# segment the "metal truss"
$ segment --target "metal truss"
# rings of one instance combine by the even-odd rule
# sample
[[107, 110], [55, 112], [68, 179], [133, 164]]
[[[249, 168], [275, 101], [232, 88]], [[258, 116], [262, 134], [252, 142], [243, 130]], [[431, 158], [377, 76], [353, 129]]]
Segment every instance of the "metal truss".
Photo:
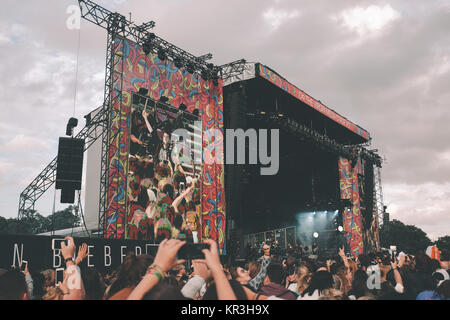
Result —
[[337, 141], [310, 128], [288, 117], [282, 116], [276, 113], [269, 113], [261, 111], [262, 112], [248, 113], [247, 115], [254, 119], [269, 122], [280, 128], [283, 128], [302, 139], [312, 143], [324, 151], [329, 151], [345, 157], [349, 159], [355, 159], [360, 157], [373, 163], [379, 167], [381, 167], [382, 161], [381, 157], [374, 152], [375, 151], [368, 150], [361, 145], [346, 145], [338, 143]]
[[206, 61], [212, 59], [212, 55], [208, 54], [198, 57], [170, 43], [150, 32], [150, 30], [156, 25], [153, 21], [137, 26], [132, 22], [127, 20], [125, 16], [110, 11], [89, 0], [78, 0], [83, 18], [109, 31], [110, 23], [113, 19], [119, 23], [120, 31], [126, 39], [129, 39], [141, 45], [147, 43], [155, 53], [160, 50], [164, 50], [165, 54], [177, 60], [185, 66], [190, 65], [198, 71], [206, 71], [210, 69], [206, 63]]
[[245, 59], [242, 59], [223, 65], [219, 67], [220, 69], [221, 77], [223, 80], [225, 82], [230, 79], [234, 77], [236, 77], [243, 74], [243, 73], [246, 69], [246, 63], [247, 63]]
[[384, 206], [383, 193], [381, 179], [381, 169], [382, 168], [378, 167], [374, 169], [374, 187], [373, 189], [374, 195], [373, 199], [374, 203], [374, 218], [376, 218], [378, 227], [381, 228], [383, 224], [384, 220], [384, 215], [385, 211]]
[[[36, 201], [56, 182], [57, 156], [50, 163], [29, 185], [20, 195], [19, 203], [18, 218], [20, 219], [25, 216], [25, 213], [30, 210], [34, 210]], [[85, 151], [99, 138], [99, 127], [103, 127], [105, 122], [106, 114], [103, 107], [100, 107], [100, 111], [92, 119], [76, 136], [75, 138], [85, 140]]]

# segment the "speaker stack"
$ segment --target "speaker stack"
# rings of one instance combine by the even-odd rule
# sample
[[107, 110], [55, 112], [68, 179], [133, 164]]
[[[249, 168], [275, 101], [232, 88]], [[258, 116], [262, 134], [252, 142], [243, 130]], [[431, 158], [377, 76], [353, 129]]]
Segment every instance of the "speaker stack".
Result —
[[61, 190], [61, 203], [68, 203], [73, 204], [75, 197], [75, 190], [81, 190], [81, 185], [83, 165], [83, 159], [85, 143], [84, 139], [78, 139], [61, 137], [59, 141], [56, 176], [56, 189]]

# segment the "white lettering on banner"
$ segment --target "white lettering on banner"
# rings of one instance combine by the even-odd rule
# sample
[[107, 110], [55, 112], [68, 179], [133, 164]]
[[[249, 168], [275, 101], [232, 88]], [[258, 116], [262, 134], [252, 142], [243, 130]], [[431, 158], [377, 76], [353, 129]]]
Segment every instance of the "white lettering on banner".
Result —
[[[110, 247], [105, 245], [104, 250], [104, 263], [105, 267], [107, 267], [111, 266], [112, 261], [111, 256], [111, 249]], [[108, 263], [107, 261], [108, 259]]]
[[127, 248], [126, 246], [121, 246], [121, 263], [123, 263], [123, 261], [126, 256], [126, 255], [123, 250]]
[[[53, 249], [53, 268], [56, 268], [54, 269], [61, 267], [62, 263], [61, 254], [59, 249]], [[57, 259], [58, 263], [56, 261]]]
[[138, 246], [136, 246], [135, 249], [135, 255], [138, 256], [142, 254], [142, 248]]
[[93, 246], [88, 246], [87, 251], [87, 261], [88, 267], [94, 267], [94, 264], [91, 264], [90, 261], [90, 257], [94, 257], [92, 256], [94, 255], [90, 254], [90, 249], [95, 247]]
[[[23, 244], [21, 244], [20, 255], [19, 252], [19, 247], [17, 243], [14, 244], [14, 249], [13, 262], [12, 267], [20, 266], [22, 265], [23, 257]], [[16, 256], [17, 257], [18, 263], [16, 266]]]

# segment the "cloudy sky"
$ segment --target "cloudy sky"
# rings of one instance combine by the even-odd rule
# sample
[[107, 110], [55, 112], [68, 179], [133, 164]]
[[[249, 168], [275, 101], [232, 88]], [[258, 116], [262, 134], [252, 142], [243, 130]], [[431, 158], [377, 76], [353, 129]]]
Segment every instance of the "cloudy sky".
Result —
[[[99, 4], [128, 16], [131, 11], [134, 22], [140, 23], [152, 20], [156, 22], [154, 32], [166, 40], [196, 55], [212, 52], [217, 65], [243, 58], [268, 65], [294, 84], [370, 132], [373, 138], [373, 145], [386, 159], [382, 172], [384, 199], [392, 218], [420, 227], [433, 239], [450, 233], [450, 125], [450, 0], [370, 0], [232, 0], [222, 1], [200, 0], [96, 0]], [[64, 136], [66, 122], [74, 113], [75, 82], [78, 40], [80, 35], [79, 70], [75, 116], [79, 119], [102, 103], [103, 96], [106, 34], [103, 30], [83, 20], [80, 31], [67, 29], [68, 7], [78, 3], [74, 0], [3, 0], [0, 15], [0, 106], [2, 113], [0, 123], [0, 216], [17, 217], [19, 194], [56, 155], [58, 136]], [[54, 193], [51, 188], [37, 204], [37, 209], [45, 215], [51, 213]]]

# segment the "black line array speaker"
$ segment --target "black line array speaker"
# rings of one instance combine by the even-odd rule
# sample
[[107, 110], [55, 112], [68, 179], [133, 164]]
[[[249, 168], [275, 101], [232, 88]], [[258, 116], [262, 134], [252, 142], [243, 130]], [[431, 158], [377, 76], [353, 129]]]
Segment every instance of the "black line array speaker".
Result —
[[84, 139], [78, 139], [61, 137], [59, 141], [56, 176], [56, 189], [61, 189], [61, 203], [74, 203], [74, 194], [75, 190], [81, 190], [81, 185], [83, 166], [83, 159], [85, 143]]

